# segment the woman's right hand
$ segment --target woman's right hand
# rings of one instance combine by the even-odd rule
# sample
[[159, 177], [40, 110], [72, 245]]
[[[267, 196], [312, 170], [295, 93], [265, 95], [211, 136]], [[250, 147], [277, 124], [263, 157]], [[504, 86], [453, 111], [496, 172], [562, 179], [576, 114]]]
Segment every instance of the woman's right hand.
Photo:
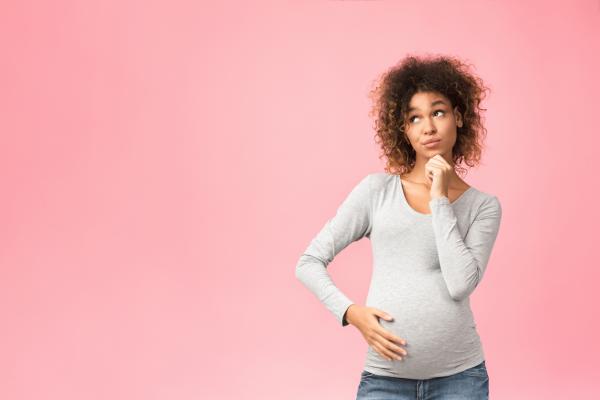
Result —
[[346, 321], [357, 328], [361, 333], [369, 345], [378, 352], [381, 356], [390, 361], [394, 359], [401, 360], [408, 352], [398, 345], [406, 345], [406, 340], [396, 336], [382, 327], [379, 323], [378, 316], [388, 321], [394, 320], [392, 317], [383, 311], [372, 307], [367, 307], [353, 304], [346, 310]]

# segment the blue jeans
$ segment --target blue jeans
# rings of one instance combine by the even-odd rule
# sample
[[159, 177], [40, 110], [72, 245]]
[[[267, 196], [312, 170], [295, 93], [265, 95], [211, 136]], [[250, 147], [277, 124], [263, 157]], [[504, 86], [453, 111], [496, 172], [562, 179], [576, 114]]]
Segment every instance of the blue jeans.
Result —
[[382, 376], [365, 371], [362, 371], [356, 399], [363, 400], [487, 400], [489, 395], [489, 379], [484, 361], [478, 365], [456, 374], [447, 376], [421, 380]]

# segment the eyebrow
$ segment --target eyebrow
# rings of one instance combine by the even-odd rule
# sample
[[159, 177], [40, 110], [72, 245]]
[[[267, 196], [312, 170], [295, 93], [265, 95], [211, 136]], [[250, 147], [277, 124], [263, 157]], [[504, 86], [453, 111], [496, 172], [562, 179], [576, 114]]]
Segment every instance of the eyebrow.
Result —
[[[431, 105], [432, 107], [438, 104], [442, 104], [447, 105], [447, 103], [442, 100], [437, 100], [431, 103]], [[418, 110], [418, 108], [416, 107], [410, 107], [408, 110], [409, 113], [413, 111]]]

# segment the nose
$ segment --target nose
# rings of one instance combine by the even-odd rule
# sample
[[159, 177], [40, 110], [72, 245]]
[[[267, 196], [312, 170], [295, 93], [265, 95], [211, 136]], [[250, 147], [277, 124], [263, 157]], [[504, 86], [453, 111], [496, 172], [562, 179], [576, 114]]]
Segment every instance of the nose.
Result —
[[435, 133], [436, 131], [436, 129], [432, 119], [430, 118], [426, 118], [423, 125], [425, 134], [426, 133]]

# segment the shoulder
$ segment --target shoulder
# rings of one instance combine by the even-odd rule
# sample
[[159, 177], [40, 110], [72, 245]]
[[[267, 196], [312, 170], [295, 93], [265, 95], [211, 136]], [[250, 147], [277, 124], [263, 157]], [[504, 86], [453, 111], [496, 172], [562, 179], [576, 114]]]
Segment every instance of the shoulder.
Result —
[[395, 179], [397, 179], [396, 175], [385, 173], [387, 172], [374, 172], [367, 175], [367, 177], [370, 182], [371, 189], [375, 192], [381, 190], [386, 187]]
[[477, 210], [477, 217], [484, 216], [495, 216], [500, 217], [502, 213], [502, 206], [500, 200], [498, 196], [478, 189], [473, 187], [475, 194]]
[[354, 197], [368, 198], [371, 200], [380, 193], [385, 191], [385, 189], [391, 182], [394, 179], [395, 175], [391, 175], [383, 172], [371, 172], [363, 175], [359, 178], [355, 180], [354, 187], [351, 192], [353, 198]]
[[383, 172], [371, 172], [363, 175], [355, 181], [355, 186], [360, 187], [369, 188], [369, 190], [377, 190], [388, 185], [391, 180], [394, 179], [395, 175], [391, 175]]

